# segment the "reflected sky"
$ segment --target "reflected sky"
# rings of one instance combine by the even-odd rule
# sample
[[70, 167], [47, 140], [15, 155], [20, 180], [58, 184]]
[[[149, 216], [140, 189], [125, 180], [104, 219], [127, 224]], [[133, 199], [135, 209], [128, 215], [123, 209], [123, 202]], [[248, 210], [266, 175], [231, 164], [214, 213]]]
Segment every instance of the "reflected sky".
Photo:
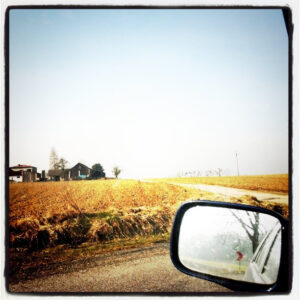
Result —
[[[193, 235], [195, 234], [205, 236], [211, 236], [215, 234], [230, 233], [235, 233], [239, 235], [246, 235], [244, 230], [241, 225], [238, 221], [233, 215], [234, 214], [239, 217], [247, 223], [249, 223], [249, 217], [246, 211], [239, 210], [233, 209], [216, 207], [204, 206], [196, 206], [187, 210], [183, 218], [180, 231], [180, 235], [185, 236]], [[260, 220], [260, 225], [265, 232], [270, 231], [278, 221], [275, 217], [265, 214], [261, 213], [259, 214]], [[253, 219], [253, 212], [248, 212]]]

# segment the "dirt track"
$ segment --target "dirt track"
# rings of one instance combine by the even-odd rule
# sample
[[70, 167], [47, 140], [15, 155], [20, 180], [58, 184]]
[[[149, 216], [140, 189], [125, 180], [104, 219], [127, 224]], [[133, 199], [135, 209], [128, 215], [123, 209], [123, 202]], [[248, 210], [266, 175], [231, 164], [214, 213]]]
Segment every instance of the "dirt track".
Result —
[[45, 274], [41, 277], [34, 279], [20, 282], [10, 285], [10, 292], [78, 292], [121, 293], [164, 293], [199, 292], [229, 292], [230, 290], [213, 283], [186, 275], [178, 271], [173, 265], [170, 259], [168, 243], [162, 243], [150, 247], [126, 251], [118, 251], [108, 254], [104, 254], [95, 258], [91, 261], [83, 262], [73, 263], [69, 267], [65, 266], [61, 271], [57, 270], [57, 274], [51, 275]]
[[248, 190], [226, 187], [214, 185], [198, 184], [186, 184], [172, 183], [172, 184], [189, 187], [190, 188], [196, 188], [201, 190], [223, 195], [236, 197], [240, 197], [246, 195], [252, 196], [260, 200], [275, 202], [279, 203], [288, 204], [288, 195], [280, 194], [278, 193], [264, 192]]

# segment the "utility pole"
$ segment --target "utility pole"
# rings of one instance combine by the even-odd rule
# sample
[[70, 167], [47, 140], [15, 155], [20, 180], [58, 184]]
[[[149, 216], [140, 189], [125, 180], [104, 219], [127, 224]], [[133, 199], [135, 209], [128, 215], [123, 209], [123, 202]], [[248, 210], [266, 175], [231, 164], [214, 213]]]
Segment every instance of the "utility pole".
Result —
[[238, 153], [237, 152], [235, 153], [236, 155], [237, 169], [237, 174], [239, 177], [239, 171], [238, 158]]

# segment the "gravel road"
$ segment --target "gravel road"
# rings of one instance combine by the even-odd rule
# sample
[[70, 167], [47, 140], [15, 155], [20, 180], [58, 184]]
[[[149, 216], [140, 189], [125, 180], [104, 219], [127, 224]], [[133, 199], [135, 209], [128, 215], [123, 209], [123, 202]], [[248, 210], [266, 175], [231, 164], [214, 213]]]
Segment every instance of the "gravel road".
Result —
[[9, 286], [11, 292], [21, 292], [25, 293], [32, 292], [80, 292], [119, 293], [164, 293], [199, 292], [230, 292], [230, 290], [211, 282], [188, 276], [178, 271], [173, 265], [170, 259], [168, 243], [161, 243], [153, 246], [144, 248], [120, 251], [116, 251], [108, 254], [104, 254], [85, 262], [72, 263], [69, 267], [65, 266], [54, 275], [46, 275], [33, 279], [16, 283]]

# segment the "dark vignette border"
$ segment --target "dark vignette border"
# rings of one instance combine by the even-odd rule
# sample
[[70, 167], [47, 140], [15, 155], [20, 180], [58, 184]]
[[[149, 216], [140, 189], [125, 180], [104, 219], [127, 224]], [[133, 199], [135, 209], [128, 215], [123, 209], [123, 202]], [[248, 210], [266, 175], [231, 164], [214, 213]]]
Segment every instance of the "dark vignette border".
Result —
[[[119, 295], [160, 296], [217, 296], [228, 295], [228, 293], [205, 292], [201, 293], [184, 292], [164, 293], [155, 292], [143, 293], [131, 293], [127, 292], [113, 293], [102, 292], [96, 293], [90, 293], [86, 292], [82, 293], [47, 293], [13, 293], [9, 291], [9, 282], [8, 277], [9, 271], [8, 256], [9, 246], [9, 179], [8, 175], [9, 165], [9, 14], [11, 10], [18, 9], [123, 9], [170, 9], [174, 10], [185, 9], [242, 9], [280, 9], [282, 10], [288, 36], [288, 132], [289, 136], [288, 145], [288, 152], [289, 200], [289, 218], [291, 226], [289, 226], [288, 235], [289, 248], [288, 263], [290, 267], [288, 275], [290, 284], [288, 292], [283, 294], [289, 293], [292, 288], [293, 268], [293, 243], [292, 239], [293, 233], [293, 211], [292, 207], [293, 203], [293, 182], [292, 178], [293, 172], [293, 161], [292, 157], [293, 151], [292, 147], [293, 127], [293, 100], [292, 98], [293, 84], [292, 72], [293, 68], [293, 30], [294, 26], [292, 22], [292, 11], [290, 7], [286, 6], [256, 6], [246, 5], [242, 6], [218, 5], [213, 6], [207, 5], [182, 5], [178, 6], [138, 5], [127, 5], [121, 6], [115, 5], [14, 5], [7, 7], [5, 12], [4, 37], [5, 73], [5, 128], [5, 163], [4, 165], [5, 187], [5, 266], [4, 273], [6, 290], [9, 294], [16, 295], [30, 295], [34, 296], [49, 295], [53, 296], [60, 295], [76, 296], [93, 295], [98, 295], [115, 296]], [[267, 293], [246, 293], [234, 292], [234, 294], [230, 293], [231, 296], [252, 295], [256, 294], [265, 295]]]

